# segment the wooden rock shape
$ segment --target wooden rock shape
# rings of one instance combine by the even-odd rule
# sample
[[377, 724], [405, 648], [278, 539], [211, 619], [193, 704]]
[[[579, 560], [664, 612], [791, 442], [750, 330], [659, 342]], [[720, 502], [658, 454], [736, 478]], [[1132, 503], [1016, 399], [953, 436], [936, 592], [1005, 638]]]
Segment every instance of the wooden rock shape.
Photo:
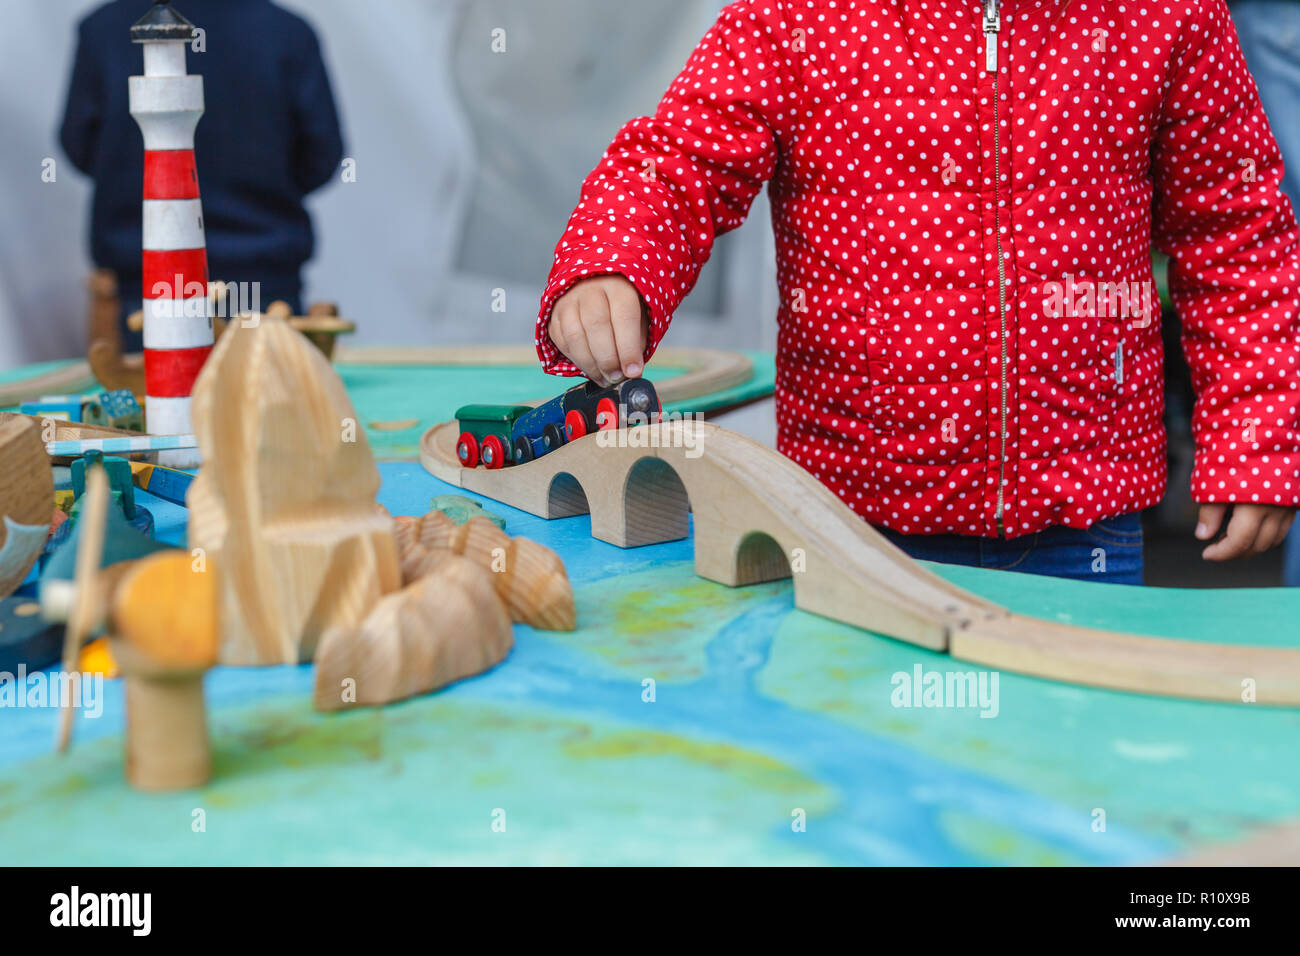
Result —
[[38, 427], [30, 419], [14, 416], [0, 420], [0, 599], [9, 595], [20, 585], [39, 557], [49, 535], [54, 493], [52, 471]]
[[441, 510], [433, 510], [421, 518], [398, 518], [396, 535], [404, 580], [409, 582], [420, 578], [448, 552], [463, 556], [491, 572], [494, 585], [514, 620], [542, 630], [572, 630], [577, 625], [573, 592], [562, 559], [552, 550], [525, 537], [511, 538], [489, 518], [478, 516], [459, 525]]
[[405, 588], [382, 599], [360, 625], [331, 628], [322, 639], [316, 656], [315, 707], [323, 711], [384, 704], [424, 693], [492, 668], [506, 657], [514, 642], [510, 618], [491, 581], [492, 574], [469, 560], [444, 552], [430, 572]]
[[193, 391], [193, 422], [205, 463], [189, 492], [189, 542], [220, 567], [221, 662], [240, 666], [310, 661], [320, 636], [329, 628], [358, 624], [383, 596], [401, 587], [392, 520], [375, 505], [380, 478], [366, 437], [340, 378], [322, 354], [277, 314], [233, 321], [206, 363]]

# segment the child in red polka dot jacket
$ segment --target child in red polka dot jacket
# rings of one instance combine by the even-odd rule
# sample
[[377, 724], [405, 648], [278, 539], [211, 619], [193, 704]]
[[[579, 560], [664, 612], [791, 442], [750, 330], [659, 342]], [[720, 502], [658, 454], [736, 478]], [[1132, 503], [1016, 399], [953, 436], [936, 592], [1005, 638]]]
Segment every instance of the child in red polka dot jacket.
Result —
[[1279, 188], [1282, 164], [1223, 0], [929, 0], [741, 0], [725, 8], [652, 115], [625, 125], [587, 181], [560, 243], [538, 317], [537, 346], [546, 370], [611, 383], [641, 374], [721, 234], [741, 224], [757, 191], [768, 183], [777, 245], [780, 306], [776, 394], [779, 448], [915, 557], [1076, 577], [1141, 583], [1141, 532], [1136, 513], [1161, 499], [1166, 479], [1162, 347], [1152, 289], [1151, 243], [1171, 256], [1170, 284], [1197, 393], [1193, 487], [1207, 559], [1223, 560], [1264, 550], [1283, 540], [1300, 500], [1300, 330], [1296, 298], [1300, 244], [1294, 212]]

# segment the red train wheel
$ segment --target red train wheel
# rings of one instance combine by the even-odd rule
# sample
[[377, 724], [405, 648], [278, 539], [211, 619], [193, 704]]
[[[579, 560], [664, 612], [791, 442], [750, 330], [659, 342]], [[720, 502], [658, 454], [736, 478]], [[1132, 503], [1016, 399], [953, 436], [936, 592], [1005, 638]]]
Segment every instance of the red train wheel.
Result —
[[598, 430], [610, 430], [618, 428], [619, 424], [618, 408], [611, 398], [606, 397], [599, 400], [597, 404], [596, 419]]
[[462, 466], [468, 468], [476, 467], [479, 463], [479, 444], [473, 435], [467, 432], [460, 434], [457, 445], [457, 456]]
[[495, 435], [489, 435], [483, 439], [481, 450], [482, 461], [486, 468], [493, 470], [502, 468], [506, 461], [506, 454], [504, 446], [500, 438]]
[[576, 408], [568, 412], [565, 418], [565, 430], [568, 440], [572, 441], [584, 436], [588, 433], [588, 429], [586, 419], [582, 412]]

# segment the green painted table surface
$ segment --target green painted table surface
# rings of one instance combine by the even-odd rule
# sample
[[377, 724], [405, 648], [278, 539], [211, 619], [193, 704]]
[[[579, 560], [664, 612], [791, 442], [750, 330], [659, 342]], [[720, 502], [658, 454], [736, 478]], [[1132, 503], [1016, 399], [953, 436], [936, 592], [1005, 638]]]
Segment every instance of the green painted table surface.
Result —
[[[431, 426], [453, 418], [457, 407], [477, 401], [504, 404], [552, 396], [577, 382], [573, 379], [546, 375], [537, 364], [521, 366], [428, 365], [338, 363], [337, 368], [355, 402], [376, 457], [381, 460], [419, 459], [419, 438]], [[775, 375], [774, 356], [768, 352], [739, 350], [753, 362], [753, 375], [748, 382], [686, 401], [667, 403], [666, 412], [708, 412], [753, 402], [773, 394]], [[13, 383], [69, 367], [70, 361], [42, 363], [0, 373], [0, 384]], [[655, 382], [681, 374], [681, 368], [651, 363], [645, 376]], [[377, 423], [407, 423], [415, 422], [397, 430], [373, 427]]]
[[[1156, 860], [1251, 836], [1262, 827], [1300, 817], [1300, 710], [1174, 700], [1079, 687], [1004, 673], [985, 707], [902, 707], [898, 682], [916, 673], [976, 671], [946, 657], [794, 610], [788, 582], [731, 590], [693, 576], [690, 540], [623, 551], [592, 539], [585, 516], [549, 522], [485, 501], [508, 520], [508, 532], [537, 538], [563, 555], [575, 586], [580, 629], [568, 634], [516, 628], [516, 649], [499, 668], [440, 692], [383, 708], [324, 715], [311, 709], [312, 667], [216, 668], [206, 680], [215, 763], [213, 782], [198, 791], [156, 795], [134, 793], [123, 782], [121, 682], [105, 683], [101, 716], [80, 718], [70, 755], [51, 754], [57, 715], [50, 709], [0, 709], [0, 862], [127, 864], [710, 863], [1122, 864]], [[1061, 581], [1015, 574], [933, 566], [946, 577], [1022, 612], [1084, 624], [1199, 640], [1300, 645], [1300, 590], [1180, 591]], [[455, 491], [410, 462], [383, 463], [381, 501], [395, 513], [421, 513], [433, 495]], [[181, 541], [185, 511], [141, 496], [157, 517], [160, 537]], [[345, 370], [362, 418], [407, 417], [372, 404], [370, 388]]]

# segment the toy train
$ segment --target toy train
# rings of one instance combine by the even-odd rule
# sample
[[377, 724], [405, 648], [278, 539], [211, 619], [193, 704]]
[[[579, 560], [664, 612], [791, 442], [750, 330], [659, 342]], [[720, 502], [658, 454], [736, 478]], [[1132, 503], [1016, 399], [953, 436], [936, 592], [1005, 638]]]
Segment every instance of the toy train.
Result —
[[650, 423], [662, 412], [661, 403], [651, 381], [634, 377], [607, 389], [587, 381], [536, 407], [524, 405], [466, 405], [456, 411], [459, 432], [457, 455], [463, 467], [476, 467], [481, 464], [488, 469], [499, 469], [508, 464], [522, 464], [544, 455], [566, 443], [598, 430], [614, 429], [631, 424]]

